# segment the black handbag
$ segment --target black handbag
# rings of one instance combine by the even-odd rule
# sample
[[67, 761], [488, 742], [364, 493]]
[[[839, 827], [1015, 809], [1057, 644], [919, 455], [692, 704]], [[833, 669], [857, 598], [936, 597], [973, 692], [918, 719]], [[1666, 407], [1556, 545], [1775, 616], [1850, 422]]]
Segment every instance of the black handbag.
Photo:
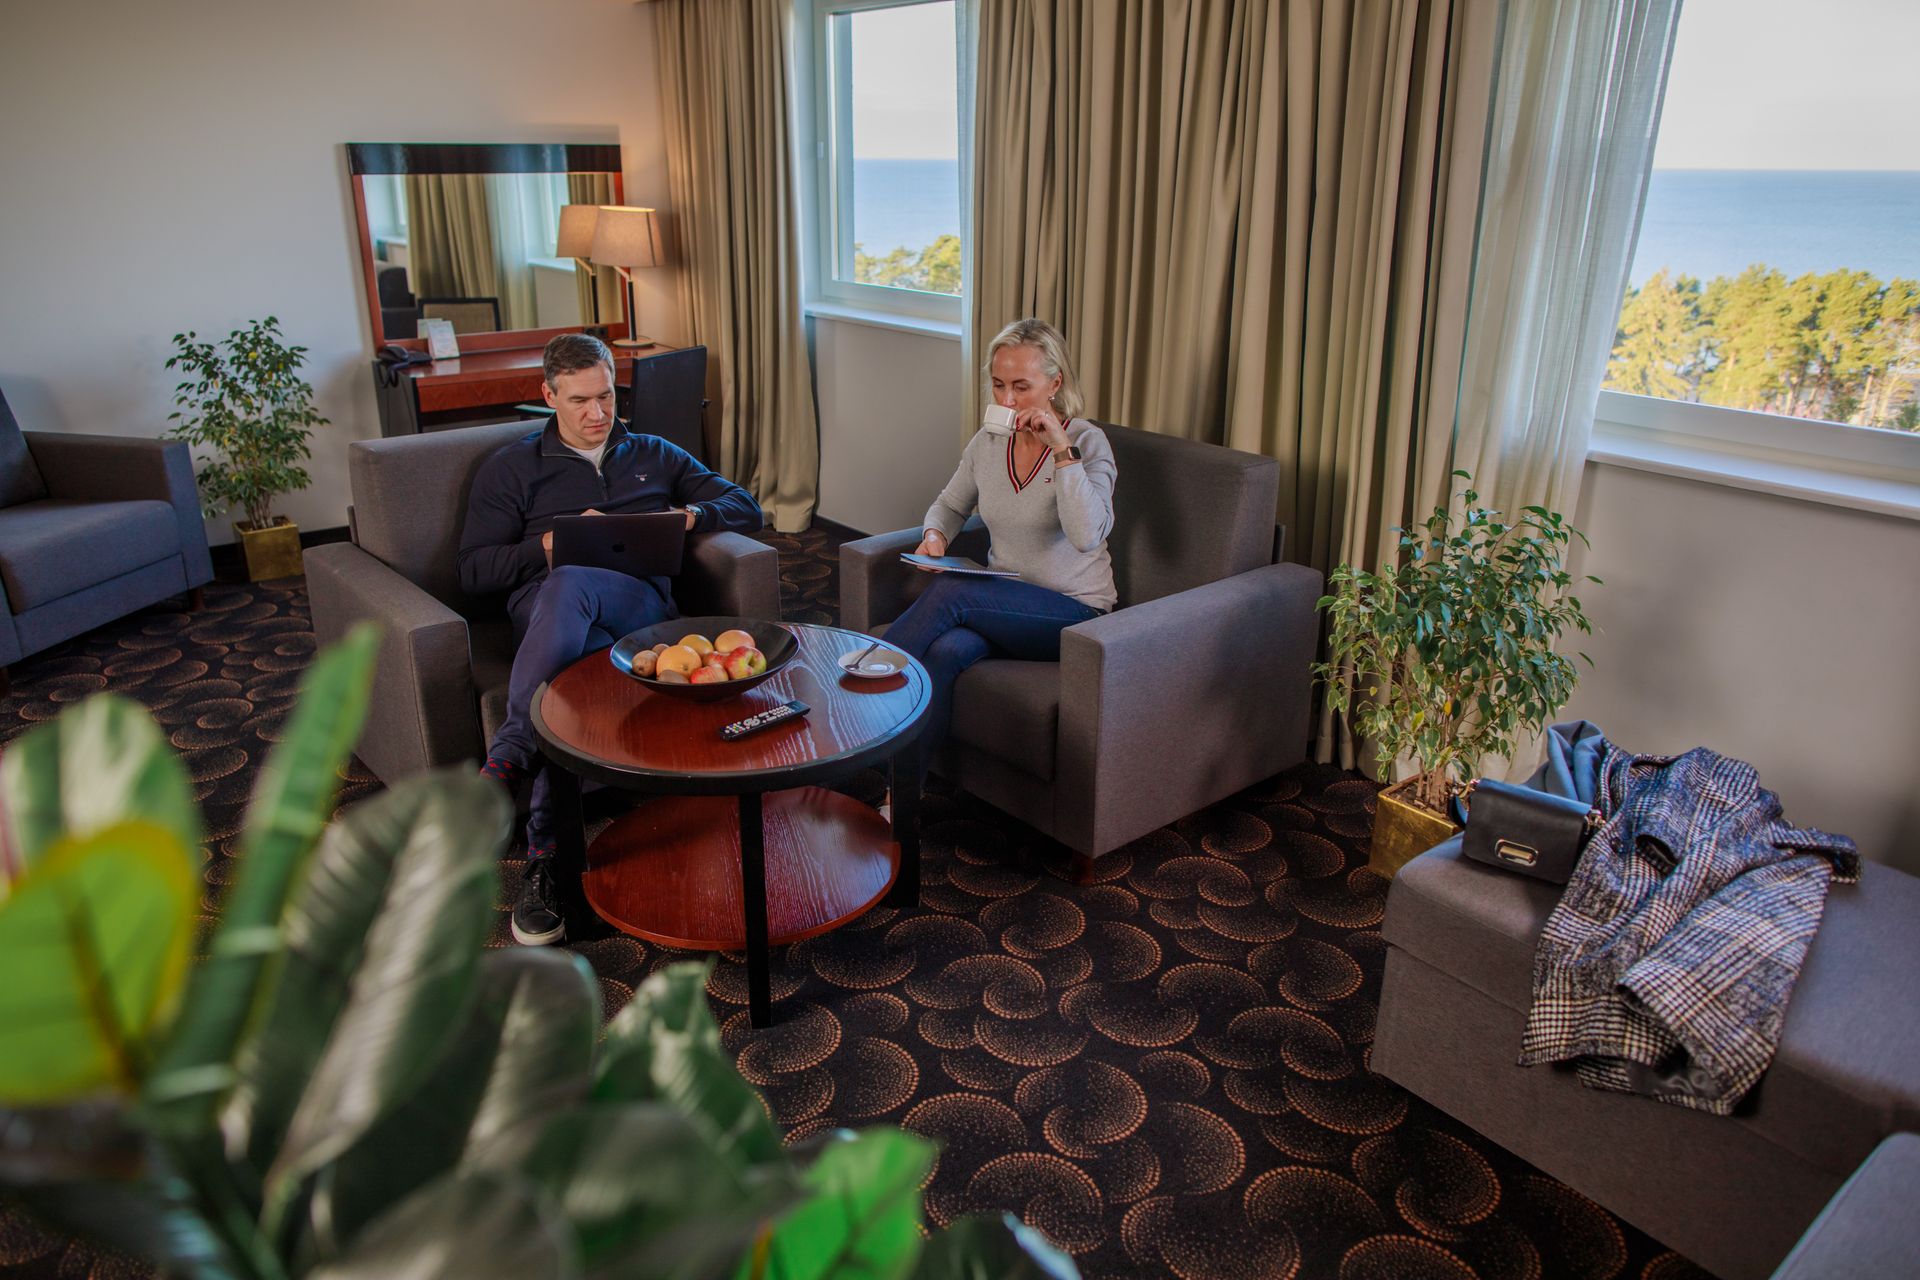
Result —
[[1465, 811], [1463, 851], [1468, 858], [1505, 870], [1563, 886], [1570, 879], [1591, 832], [1600, 824], [1600, 813], [1581, 801], [1516, 784], [1480, 779], [1470, 784], [1456, 801]]

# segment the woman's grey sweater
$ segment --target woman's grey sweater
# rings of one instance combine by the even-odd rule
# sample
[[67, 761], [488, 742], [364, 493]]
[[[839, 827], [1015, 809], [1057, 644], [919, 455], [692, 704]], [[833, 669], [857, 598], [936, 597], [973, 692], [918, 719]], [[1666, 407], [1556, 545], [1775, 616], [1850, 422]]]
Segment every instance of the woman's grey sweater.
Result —
[[925, 515], [922, 528], [940, 531], [950, 544], [967, 518], [977, 509], [991, 534], [990, 567], [1017, 571], [1023, 580], [1056, 591], [1103, 611], [1112, 609], [1118, 600], [1106, 541], [1113, 524], [1113, 492], [1117, 471], [1111, 447], [1101, 429], [1077, 417], [1065, 424], [1069, 442], [1081, 452], [1081, 462], [1058, 467], [1048, 451], [1032, 472], [1015, 475], [1013, 437], [977, 432], [967, 445], [957, 470]]

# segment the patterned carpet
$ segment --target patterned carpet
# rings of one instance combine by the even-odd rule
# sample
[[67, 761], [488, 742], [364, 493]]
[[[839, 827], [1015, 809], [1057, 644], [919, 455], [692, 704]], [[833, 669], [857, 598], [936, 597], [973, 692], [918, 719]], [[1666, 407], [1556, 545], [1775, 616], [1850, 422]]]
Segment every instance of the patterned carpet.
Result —
[[[935, 782], [925, 810], [924, 894], [916, 910], [877, 909], [849, 927], [775, 953], [776, 1027], [748, 1030], [744, 966], [728, 956], [708, 990], [738, 1064], [792, 1135], [891, 1122], [940, 1140], [944, 1150], [925, 1197], [931, 1219], [1009, 1208], [1071, 1250], [1086, 1277], [1246, 1278], [1683, 1280], [1705, 1274], [1575, 1193], [1366, 1070], [1382, 961], [1384, 883], [1364, 868], [1374, 788], [1356, 775], [1305, 765], [1101, 859], [1093, 885], [1072, 884], [1057, 846], [981, 802]], [[0, 743], [90, 693], [109, 688], [148, 704], [188, 760], [209, 824], [207, 913], [216, 911], [245, 799], [314, 646], [302, 581], [216, 586], [199, 614], [151, 609], [16, 667], [13, 697], [0, 702]], [[0, 1209], [0, 1277], [117, 1277], [141, 1270]], [[766, 535], [780, 551], [787, 617], [825, 623], [837, 618], [835, 537]], [[685, 955], [618, 934], [582, 943], [614, 1012], [651, 970]], [[347, 774], [342, 803], [369, 795], [379, 784], [356, 765]], [[882, 782], [876, 773], [849, 784], [851, 794], [877, 800]], [[503, 864], [503, 906], [520, 870], [518, 849]], [[493, 941], [510, 946], [504, 909]]]

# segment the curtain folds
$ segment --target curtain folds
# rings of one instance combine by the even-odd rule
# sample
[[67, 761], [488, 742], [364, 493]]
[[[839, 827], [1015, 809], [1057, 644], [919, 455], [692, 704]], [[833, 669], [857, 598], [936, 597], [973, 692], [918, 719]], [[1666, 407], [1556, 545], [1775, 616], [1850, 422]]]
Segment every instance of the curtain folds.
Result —
[[1681, 0], [1559, 0], [1552, 4], [1511, 6], [1502, 39], [1459, 407], [1457, 457], [1495, 508], [1512, 512], [1533, 503], [1571, 515], [1577, 498], [1597, 401], [1630, 268]]
[[[624, 301], [618, 272], [612, 267], [582, 267], [576, 263], [576, 282], [582, 324], [613, 324], [623, 318]], [[614, 175], [608, 173], [569, 173], [567, 177], [567, 204], [615, 205]]]
[[818, 434], [801, 306], [795, 182], [791, 169], [788, 70], [789, 0], [739, 0], [721, 5], [699, 0], [656, 0], [655, 13], [671, 187], [682, 254], [682, 291], [694, 341], [708, 345], [710, 391], [717, 407], [718, 469], [753, 491], [780, 531], [806, 528], [818, 494]]
[[486, 175], [457, 174], [411, 174], [406, 177], [411, 284], [419, 297], [498, 297], [500, 293]]
[[[1396, 552], [1395, 527], [1437, 503], [1446, 487], [1499, 0], [1056, 0], [983, 0], [976, 95], [973, 276], [968, 338], [977, 352], [1007, 320], [1031, 314], [1059, 323], [1072, 346], [1095, 417], [1267, 454], [1285, 466], [1277, 519], [1288, 527], [1288, 557], [1324, 570], [1342, 561], [1374, 565]], [[1319, 751], [1353, 762], [1343, 731], [1323, 716]]]

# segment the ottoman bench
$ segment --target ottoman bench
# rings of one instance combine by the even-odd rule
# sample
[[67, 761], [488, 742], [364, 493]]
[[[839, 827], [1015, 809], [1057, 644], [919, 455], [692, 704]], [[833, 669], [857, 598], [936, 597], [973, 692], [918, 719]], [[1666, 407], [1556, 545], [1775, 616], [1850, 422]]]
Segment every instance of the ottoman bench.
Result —
[[1920, 879], [1868, 862], [1858, 886], [1835, 886], [1790, 1002], [1775, 1062], [1732, 1117], [1710, 1115], [1632, 1095], [1588, 1089], [1568, 1069], [1516, 1066], [1531, 989], [1534, 946], [1560, 889], [1467, 861], [1456, 837], [1401, 868], [1389, 893], [1382, 933], [1388, 946], [1371, 1067], [1726, 1280], [1760, 1280], [1772, 1272], [1851, 1173], [1892, 1133], [1920, 1128]]

